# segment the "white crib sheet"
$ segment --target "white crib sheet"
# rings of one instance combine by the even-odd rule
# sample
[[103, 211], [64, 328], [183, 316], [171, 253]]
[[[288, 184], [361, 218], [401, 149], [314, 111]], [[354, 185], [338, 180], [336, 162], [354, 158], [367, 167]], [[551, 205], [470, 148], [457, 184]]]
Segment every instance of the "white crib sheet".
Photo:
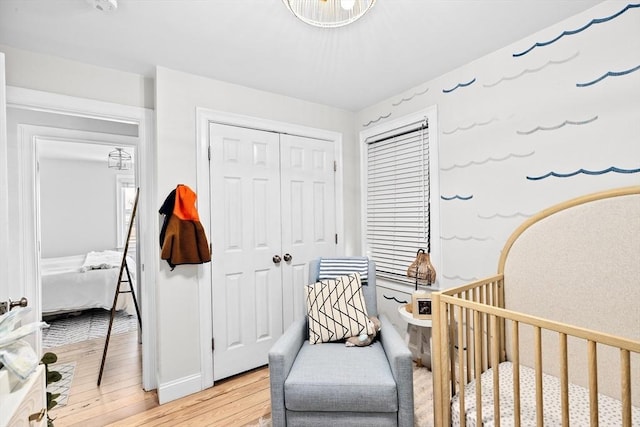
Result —
[[[535, 370], [521, 365], [520, 370], [521, 422], [522, 427], [536, 426], [535, 375]], [[543, 374], [543, 398], [544, 426], [557, 426], [562, 425], [562, 418], [560, 394], [560, 382], [558, 378], [547, 374]], [[513, 415], [513, 366], [511, 362], [504, 362], [499, 365], [500, 413], [500, 426], [514, 426]], [[569, 384], [569, 399], [570, 425], [575, 426], [589, 426], [589, 394], [588, 389], [574, 384]], [[622, 425], [620, 401], [601, 394], [598, 397], [599, 423], [600, 427], [618, 427]], [[489, 427], [494, 425], [493, 401], [493, 370], [489, 369], [481, 375], [482, 395], [482, 421], [481, 426]], [[476, 413], [475, 380], [465, 386], [465, 401], [466, 425], [472, 427], [477, 426]], [[455, 427], [460, 425], [459, 394], [452, 398], [451, 406], [452, 414], [452, 423]], [[632, 426], [640, 426], [640, 408], [632, 407]]]

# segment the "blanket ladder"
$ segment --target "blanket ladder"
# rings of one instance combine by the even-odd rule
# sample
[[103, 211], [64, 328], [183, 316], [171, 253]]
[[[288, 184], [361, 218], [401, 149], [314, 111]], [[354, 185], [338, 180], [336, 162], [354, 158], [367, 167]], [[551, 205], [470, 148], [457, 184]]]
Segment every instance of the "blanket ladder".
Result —
[[[108, 347], [118, 300], [118, 296], [123, 293], [131, 293], [135, 308], [139, 326], [142, 329], [141, 318], [137, 301], [134, 290], [134, 286], [126, 259], [127, 257], [128, 249], [138, 205], [139, 191], [138, 187], [136, 194], [133, 208], [129, 224], [127, 237], [123, 252], [123, 254], [112, 307], [110, 313], [110, 319], [104, 347], [97, 385], [100, 386], [105, 364]], [[128, 283], [128, 290], [122, 290], [120, 286], [124, 283]], [[123, 273], [126, 273], [127, 279], [123, 281]]]

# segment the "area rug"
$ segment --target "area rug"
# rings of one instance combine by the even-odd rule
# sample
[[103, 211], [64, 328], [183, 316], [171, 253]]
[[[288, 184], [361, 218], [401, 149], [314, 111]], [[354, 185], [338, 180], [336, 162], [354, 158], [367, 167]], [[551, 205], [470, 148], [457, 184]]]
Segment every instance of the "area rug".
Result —
[[424, 367], [418, 367], [414, 366], [414, 423], [415, 427], [433, 427], [433, 422], [434, 418], [433, 411], [433, 393], [432, 372]]
[[49, 384], [46, 391], [54, 394], [58, 393], [60, 394], [56, 399], [57, 404], [56, 407], [61, 407], [67, 404], [67, 403], [76, 365], [75, 361], [70, 363], [58, 364], [50, 365], [49, 367], [51, 371], [56, 371], [60, 373], [62, 377], [59, 381]]
[[[94, 309], [81, 312], [80, 314], [49, 319], [44, 320], [50, 327], [43, 329], [43, 347], [46, 349], [58, 347], [87, 340], [106, 337], [110, 316], [110, 310]], [[113, 334], [120, 334], [136, 330], [138, 326], [137, 317], [134, 315], [130, 315], [124, 311], [117, 311], [115, 315], [111, 333]]]
[[[426, 367], [418, 367], [414, 365], [414, 427], [433, 427], [433, 397], [432, 374]], [[270, 416], [266, 418], [261, 418], [257, 423], [246, 427], [272, 427]]]

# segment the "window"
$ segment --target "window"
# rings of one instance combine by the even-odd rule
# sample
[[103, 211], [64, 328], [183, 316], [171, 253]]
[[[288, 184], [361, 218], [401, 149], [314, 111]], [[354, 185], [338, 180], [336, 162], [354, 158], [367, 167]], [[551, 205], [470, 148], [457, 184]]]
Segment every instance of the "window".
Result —
[[[135, 201], [136, 192], [134, 176], [118, 175], [116, 178], [116, 188], [117, 228], [117, 242], [118, 248], [123, 248], [126, 242], [127, 235]], [[130, 239], [130, 249], [135, 248], [136, 242], [136, 231], [134, 225]]]
[[432, 262], [438, 272], [438, 264], [433, 255], [439, 251], [439, 240], [434, 238], [437, 222], [437, 201], [431, 202], [437, 194], [437, 164], [437, 156], [431, 136], [434, 132], [431, 125], [433, 119], [424, 113], [420, 116], [413, 116], [361, 134], [364, 143], [365, 179], [366, 184], [364, 206], [365, 228], [364, 237], [368, 255], [376, 262], [377, 273], [379, 277], [407, 283], [414, 283], [414, 279], [407, 278], [407, 269], [415, 258], [417, 250], [421, 248], [432, 254]]

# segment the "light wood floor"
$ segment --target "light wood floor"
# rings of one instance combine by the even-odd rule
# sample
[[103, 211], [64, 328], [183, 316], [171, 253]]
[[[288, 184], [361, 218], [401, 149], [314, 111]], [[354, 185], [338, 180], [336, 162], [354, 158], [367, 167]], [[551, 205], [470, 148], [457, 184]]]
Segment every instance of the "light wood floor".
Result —
[[101, 426], [236, 426], [257, 425], [260, 418], [270, 416], [269, 376], [266, 366], [219, 382], [213, 388], [159, 406], [156, 391], [146, 392], [141, 387], [141, 352], [137, 340], [137, 332], [111, 336], [101, 386], [96, 386], [105, 339], [93, 340], [52, 349], [58, 356], [58, 363], [76, 362], [73, 380], [67, 405], [59, 408], [54, 408], [50, 413], [56, 427], [75, 426], [89, 427]]

